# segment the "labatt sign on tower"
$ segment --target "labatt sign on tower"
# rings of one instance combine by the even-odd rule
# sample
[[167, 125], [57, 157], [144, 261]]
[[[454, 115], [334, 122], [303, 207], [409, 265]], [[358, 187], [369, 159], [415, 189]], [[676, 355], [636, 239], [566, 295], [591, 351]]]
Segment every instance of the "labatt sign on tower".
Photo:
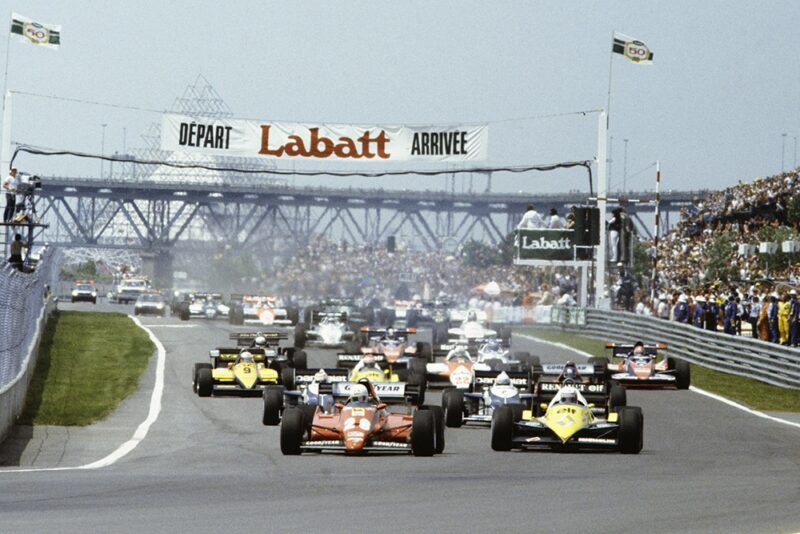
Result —
[[346, 162], [423, 161], [486, 161], [488, 154], [488, 129], [487, 125], [418, 127], [339, 125], [239, 120], [202, 119], [170, 114], [163, 117], [161, 149], [171, 151], [201, 153], [218, 156], [261, 157], [289, 160], [336, 160]]

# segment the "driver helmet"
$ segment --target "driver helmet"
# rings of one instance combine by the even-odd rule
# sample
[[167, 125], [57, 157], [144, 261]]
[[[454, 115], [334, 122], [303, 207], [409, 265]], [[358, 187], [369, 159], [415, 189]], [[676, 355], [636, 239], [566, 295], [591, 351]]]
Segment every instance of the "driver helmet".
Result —
[[511, 380], [509, 376], [506, 372], [502, 372], [496, 377], [495, 384], [495, 385], [502, 386], [510, 386], [511, 384]]
[[486, 345], [486, 350], [492, 352], [497, 352], [501, 350], [501, 346], [500, 342], [495, 339], [488, 341]]
[[244, 350], [240, 352], [240, 360], [243, 362], [249, 363], [253, 363], [254, 359], [252, 353], [246, 350]]
[[645, 351], [644, 347], [644, 343], [641, 341], [637, 341], [634, 346], [633, 350], [633, 354], [636, 355], [644, 355]]
[[386, 338], [389, 339], [394, 339], [395, 337], [395, 332], [394, 328], [388, 328], [386, 331]]
[[467, 315], [467, 321], [477, 321], [477, 315], [475, 311], [469, 311]]
[[362, 384], [357, 384], [352, 386], [349, 397], [348, 402], [369, 402], [369, 394], [368, 390], [366, 386]]
[[318, 383], [323, 383], [328, 381], [328, 376], [324, 369], [321, 369], [315, 373], [314, 377], [314, 381]]
[[266, 345], [266, 337], [262, 335], [260, 333], [255, 337], [254, 341], [254, 345], [257, 347], [265, 347]]
[[562, 403], [577, 403], [577, 391], [574, 387], [570, 386], [566, 386], [561, 389], [561, 395], [560, 399]]
[[577, 368], [575, 363], [569, 360], [565, 365], [563, 371], [563, 379], [571, 379], [575, 380], [578, 376]]
[[470, 358], [469, 353], [467, 349], [463, 347], [459, 347], [459, 348], [454, 349], [451, 354], [450, 359], [463, 358]]
[[370, 353], [363, 356], [362, 361], [364, 365], [364, 367], [374, 367], [376, 364], [375, 355]]

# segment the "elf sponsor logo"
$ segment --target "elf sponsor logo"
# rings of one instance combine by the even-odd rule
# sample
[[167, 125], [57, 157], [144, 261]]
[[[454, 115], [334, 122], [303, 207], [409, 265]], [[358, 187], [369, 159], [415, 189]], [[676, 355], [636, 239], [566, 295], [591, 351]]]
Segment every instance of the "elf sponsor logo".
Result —
[[[601, 384], [572, 384], [579, 392], [601, 393], [605, 392], [605, 386]], [[547, 392], [553, 392], [561, 389], [561, 385], [558, 383], [540, 383], [540, 391]]]

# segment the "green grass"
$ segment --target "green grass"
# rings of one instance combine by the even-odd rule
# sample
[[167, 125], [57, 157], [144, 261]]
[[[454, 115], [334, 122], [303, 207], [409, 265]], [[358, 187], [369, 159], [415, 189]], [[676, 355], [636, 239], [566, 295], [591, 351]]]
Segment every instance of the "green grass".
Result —
[[56, 310], [48, 321], [41, 343], [39, 357], [18, 424], [33, 425], [86, 426], [104, 418], [114, 411], [120, 403], [137, 389], [140, 376], [155, 348], [148, 335], [123, 314], [64, 311]]
[[[723, 396], [736, 401], [757, 410], [774, 411], [800, 412], [800, 390], [782, 388], [763, 383], [756, 380], [719, 372], [691, 363], [691, 384], [697, 387]], [[596, 356], [607, 356], [604, 346], [605, 341], [598, 339], [577, 335], [571, 332], [538, 328], [521, 329], [520, 332], [549, 341], [558, 342], [586, 352]]]

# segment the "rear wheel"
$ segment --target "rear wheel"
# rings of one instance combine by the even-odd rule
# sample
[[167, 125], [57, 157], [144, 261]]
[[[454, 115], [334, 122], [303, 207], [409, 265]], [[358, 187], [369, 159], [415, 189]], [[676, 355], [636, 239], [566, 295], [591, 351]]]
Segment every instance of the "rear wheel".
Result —
[[200, 397], [208, 397], [212, 395], [213, 391], [213, 377], [211, 368], [199, 368], [197, 375], [197, 392]]
[[676, 383], [677, 389], [688, 389], [690, 385], [690, 368], [688, 362], [678, 359], [672, 358], [668, 358], [668, 369], [675, 369]]
[[510, 451], [512, 446], [512, 442], [514, 418], [514, 414], [510, 405], [500, 406], [494, 411], [491, 426], [491, 445], [493, 450], [498, 451]]
[[181, 308], [179, 317], [181, 321], [188, 321], [190, 318], [190, 314], [188, 308]]
[[444, 410], [439, 406], [431, 406], [427, 408], [434, 414], [435, 428], [435, 454], [441, 454], [445, 447], [445, 431]]
[[293, 355], [292, 362], [292, 366], [296, 369], [307, 369], [307, 354], [302, 350], [295, 350]]
[[423, 360], [433, 362], [433, 354], [431, 344], [426, 342], [418, 342], [417, 347], [419, 355]]
[[609, 389], [609, 408], [613, 410], [618, 407], [623, 407], [627, 405], [627, 397], [625, 388], [615, 381], [609, 381], [608, 385]]
[[512, 332], [510, 327], [506, 326], [500, 329], [500, 333], [501, 341], [505, 347], [510, 346], [511, 342]]
[[608, 361], [606, 358], [598, 357], [589, 358], [588, 363], [594, 367], [593, 375], [599, 379], [605, 379], [608, 373]]
[[345, 353], [352, 354], [356, 354], [360, 352], [360, 344], [356, 341], [350, 341], [345, 344], [345, 345], [344, 349]]
[[290, 408], [285, 411], [280, 431], [280, 440], [281, 452], [285, 455], [299, 455], [301, 451], [302, 440], [305, 433], [305, 414], [300, 408]]
[[280, 420], [280, 414], [283, 409], [283, 400], [284, 386], [267, 386], [264, 391], [263, 396], [263, 408], [262, 423], [265, 425], [274, 426], [279, 424]]
[[463, 392], [458, 390], [450, 389], [444, 391], [443, 398], [444, 412], [445, 422], [448, 427], [456, 428], [461, 427], [463, 423], [464, 401]]
[[434, 330], [433, 343], [439, 345], [446, 344], [449, 336], [447, 325], [443, 324], [435, 324]]
[[418, 410], [414, 413], [412, 425], [411, 444], [412, 452], [414, 456], [432, 456], [435, 452], [435, 417], [432, 411], [428, 410]]

